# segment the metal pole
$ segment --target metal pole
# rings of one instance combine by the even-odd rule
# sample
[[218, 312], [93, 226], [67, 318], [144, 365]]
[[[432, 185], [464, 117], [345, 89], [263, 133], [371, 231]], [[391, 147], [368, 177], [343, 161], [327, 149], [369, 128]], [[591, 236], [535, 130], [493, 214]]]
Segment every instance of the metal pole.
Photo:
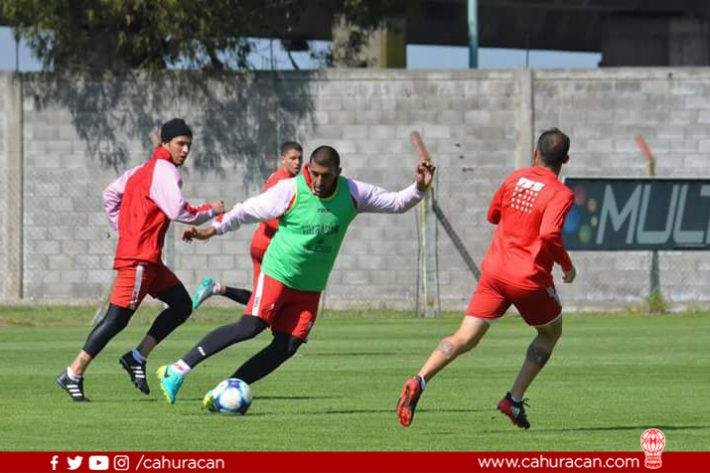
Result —
[[19, 74], [19, 42], [20, 36], [16, 29], [14, 33], [15, 47], [15, 72]]
[[[660, 277], [659, 258], [659, 254], [657, 250], [652, 250], [651, 258], [650, 279], [650, 287], [649, 291], [652, 298], [660, 293]], [[655, 166], [655, 157], [648, 159], [648, 168], [647, 168], [649, 177], [656, 177]]]
[[469, 68], [474, 69], [478, 69], [478, 0], [468, 0], [467, 3], [468, 25], [469, 31]]
[[23, 251], [24, 229], [23, 223], [24, 207], [24, 142], [23, 75], [16, 73], [6, 73], [0, 76], [0, 84], [4, 93], [5, 114], [7, 118], [5, 141], [5, 160], [3, 172], [4, 176], [0, 193], [5, 197], [1, 211], [5, 216], [1, 216], [3, 237], [6, 252], [4, 260], [0, 262], [0, 277], [4, 278], [3, 292], [0, 297], [3, 302], [17, 302], [24, 298], [24, 283]]

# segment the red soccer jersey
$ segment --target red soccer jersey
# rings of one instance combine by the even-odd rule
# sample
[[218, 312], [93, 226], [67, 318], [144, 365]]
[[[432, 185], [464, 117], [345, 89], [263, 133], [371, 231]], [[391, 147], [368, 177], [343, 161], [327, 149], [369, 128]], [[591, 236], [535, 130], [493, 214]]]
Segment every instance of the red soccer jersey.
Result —
[[507, 177], [492, 199], [488, 212], [488, 220], [497, 226], [493, 239], [482, 264], [482, 270], [492, 276], [515, 286], [535, 288], [545, 288], [552, 285], [552, 263], [559, 263], [565, 271], [572, 267], [571, 260], [564, 247], [561, 234], [561, 230], [567, 213], [573, 204], [574, 198], [572, 191], [559, 181], [554, 172], [540, 166], [517, 170]]
[[165, 235], [171, 220], [175, 220], [185, 223], [202, 223], [213, 216], [211, 205], [206, 203], [198, 207], [193, 207], [182, 198], [181, 181], [178, 169], [172, 161], [169, 150], [159, 146], [155, 148], [149, 161], [126, 172], [109, 186], [104, 193], [104, 204], [109, 214], [109, 218], [118, 229], [118, 240], [114, 262], [115, 269], [131, 266], [138, 262], [160, 264]]
[[[251, 243], [251, 250], [252, 254], [257, 253], [263, 254], [266, 250], [270, 242], [278, 227], [279, 219], [273, 219], [259, 224], [253, 235]], [[276, 185], [280, 180], [292, 178], [289, 172], [282, 167], [279, 167], [275, 172], [271, 174], [264, 183], [262, 190], [263, 192]]]

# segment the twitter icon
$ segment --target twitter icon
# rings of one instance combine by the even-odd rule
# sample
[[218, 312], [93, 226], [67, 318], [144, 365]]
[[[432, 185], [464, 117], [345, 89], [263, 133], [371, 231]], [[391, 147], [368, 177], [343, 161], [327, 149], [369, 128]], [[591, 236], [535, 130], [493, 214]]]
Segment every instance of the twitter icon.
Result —
[[69, 471], [70, 470], [77, 470], [81, 465], [83, 460], [83, 456], [77, 456], [73, 458], [71, 457], [67, 457], [67, 462]]

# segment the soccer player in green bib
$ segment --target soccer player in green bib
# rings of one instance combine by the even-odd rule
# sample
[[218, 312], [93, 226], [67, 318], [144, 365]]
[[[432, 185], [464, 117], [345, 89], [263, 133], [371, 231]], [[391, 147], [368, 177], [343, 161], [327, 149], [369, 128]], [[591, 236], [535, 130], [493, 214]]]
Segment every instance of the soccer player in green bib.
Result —
[[325, 287], [349, 224], [360, 213], [404, 213], [422, 200], [432, 181], [435, 168], [430, 162], [422, 159], [417, 163], [414, 183], [399, 192], [389, 192], [379, 187], [341, 176], [339, 152], [329, 146], [320, 146], [311, 153], [309, 162], [297, 177], [283, 180], [265, 192], [235, 205], [221, 220], [208, 227], [191, 227], [183, 232], [183, 241], [203, 240], [237, 229], [241, 225], [279, 218], [279, 226], [265, 254], [261, 270], [243, 316], [235, 323], [222, 326], [212, 331], [175, 363], [158, 368], [162, 390], [169, 403], [173, 404], [186, 375], [199, 363], [229, 346], [254, 337], [270, 326], [273, 334], [271, 343], [240, 366], [230, 377], [240, 379], [250, 384], [268, 375], [293, 355], [305, 341], [315, 321], [321, 293]]

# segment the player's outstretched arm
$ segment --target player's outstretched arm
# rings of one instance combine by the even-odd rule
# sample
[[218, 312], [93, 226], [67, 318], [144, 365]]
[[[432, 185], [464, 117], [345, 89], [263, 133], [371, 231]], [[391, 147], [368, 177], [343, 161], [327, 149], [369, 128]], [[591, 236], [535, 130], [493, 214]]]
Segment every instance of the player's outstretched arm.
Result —
[[200, 228], [192, 226], [188, 228], [183, 231], [182, 238], [184, 242], [190, 242], [194, 239], [199, 240], [207, 240], [214, 236], [218, 234], [216, 228], [212, 227], [212, 226]]
[[222, 218], [214, 221], [212, 224], [218, 234], [222, 234], [229, 231], [237, 230], [241, 225], [246, 224], [266, 221], [280, 217], [286, 212], [296, 193], [296, 188], [295, 179], [285, 179], [266, 191], [241, 203], [237, 203], [232, 209], [223, 214]]
[[421, 192], [425, 192], [430, 188], [433, 180], [433, 176], [436, 169], [432, 162], [420, 159], [417, 165], [415, 173], [415, 181], [417, 189]]
[[224, 213], [225, 212], [225, 208], [224, 203], [222, 200], [214, 200], [216, 201], [209, 202], [209, 204], [212, 208], [213, 210], [215, 215], [219, 215]]
[[429, 161], [419, 160], [415, 172], [415, 182], [403, 190], [396, 192], [391, 192], [374, 185], [350, 179], [348, 181], [349, 188], [357, 207], [357, 211], [361, 213], [404, 213], [413, 207], [424, 198], [426, 191], [431, 186], [435, 166]]
[[217, 200], [205, 203], [199, 206], [193, 206], [188, 202], [183, 200], [183, 204], [181, 209], [175, 220], [182, 223], [197, 225], [203, 223], [212, 218], [224, 213], [224, 204], [222, 200]]

